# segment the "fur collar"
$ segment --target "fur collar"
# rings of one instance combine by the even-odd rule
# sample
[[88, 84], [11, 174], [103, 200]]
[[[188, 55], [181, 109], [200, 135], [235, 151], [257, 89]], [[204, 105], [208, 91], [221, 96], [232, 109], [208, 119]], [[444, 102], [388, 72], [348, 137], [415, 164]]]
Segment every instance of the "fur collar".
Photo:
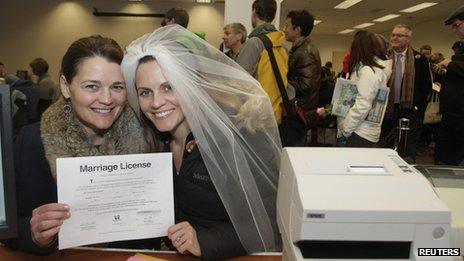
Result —
[[41, 136], [44, 147], [46, 157], [49, 163], [53, 177], [56, 178], [56, 159], [63, 157], [79, 157], [88, 156], [111, 155], [129, 154], [142, 153], [147, 151], [147, 143], [144, 139], [142, 129], [133, 110], [127, 104], [118, 119], [114, 123], [107, 133], [104, 134], [104, 143], [98, 146], [94, 146], [81, 123], [75, 117], [73, 112], [68, 113], [64, 112], [63, 107], [67, 102], [63, 99], [60, 100], [51, 105], [49, 109], [42, 115], [41, 126]]

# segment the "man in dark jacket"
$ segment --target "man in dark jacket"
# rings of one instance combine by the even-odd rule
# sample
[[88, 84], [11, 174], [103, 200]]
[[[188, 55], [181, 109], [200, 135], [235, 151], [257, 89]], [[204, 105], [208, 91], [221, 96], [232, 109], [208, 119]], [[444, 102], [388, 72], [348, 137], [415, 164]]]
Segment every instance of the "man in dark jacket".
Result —
[[27, 123], [33, 123], [39, 121], [40, 117], [38, 110], [38, 104], [40, 96], [40, 87], [29, 80], [23, 80], [12, 74], [7, 74], [5, 78], [5, 82], [10, 85], [12, 89], [17, 90], [25, 94], [26, 98], [27, 116]]
[[[440, 164], [453, 165], [464, 165], [464, 107], [461, 105], [464, 100], [464, 54], [457, 54], [452, 57], [451, 61], [446, 60], [438, 64], [439, 70], [445, 73], [441, 89], [440, 98], [440, 104], [442, 115], [442, 119], [435, 153], [436, 155], [436, 162]], [[460, 38], [464, 38], [464, 5], [451, 14], [445, 22], [445, 25], [450, 25], [455, 32]]]
[[288, 71], [287, 77], [290, 85], [294, 87], [295, 91], [295, 98], [299, 104], [303, 107], [309, 123], [309, 128], [315, 128], [317, 123], [317, 115], [316, 111], [318, 104], [319, 92], [321, 76], [321, 61], [318, 49], [310, 40], [310, 34], [314, 26], [314, 18], [307, 10], [300, 10], [298, 11], [290, 11], [287, 16], [285, 22], [285, 34], [286, 40], [292, 42], [292, 47], [289, 54]]
[[39, 86], [40, 96], [41, 99], [52, 101], [59, 90], [58, 84], [52, 79], [48, 72], [49, 68], [48, 62], [42, 58], [36, 58], [29, 64], [32, 72], [31, 77], [32, 82], [33, 82]]
[[324, 107], [332, 102], [331, 101], [333, 95], [335, 84], [335, 75], [334, 75], [332, 62], [328, 61], [322, 68], [321, 75], [321, 82], [319, 92], [319, 100], [318, 104], [320, 107]]
[[[390, 91], [387, 109], [382, 126], [381, 139], [385, 139], [398, 126], [399, 119], [404, 118], [408, 118], [410, 122], [410, 130], [408, 135], [406, 155], [411, 162], [415, 162], [415, 157], [417, 153], [417, 148], [425, 110], [427, 105], [427, 98], [432, 89], [432, 81], [428, 59], [416, 51], [410, 45], [412, 34], [412, 30], [409, 26], [402, 24], [398, 24], [393, 29], [391, 36], [391, 43], [392, 49], [390, 53], [393, 63], [393, 68], [391, 77], [389, 83]], [[382, 145], [393, 146], [392, 142]]]

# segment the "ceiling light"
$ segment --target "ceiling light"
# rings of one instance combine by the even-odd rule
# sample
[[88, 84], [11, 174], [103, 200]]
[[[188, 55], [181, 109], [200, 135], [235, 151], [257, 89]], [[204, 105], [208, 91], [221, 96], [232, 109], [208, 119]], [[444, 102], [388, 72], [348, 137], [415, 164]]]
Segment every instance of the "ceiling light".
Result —
[[438, 3], [430, 2], [425, 2], [420, 4], [419, 4], [406, 9], [400, 10], [400, 12], [408, 13], [412, 13], [435, 5]]
[[314, 20], [314, 25], [316, 25], [322, 22], [321, 20]]
[[360, 29], [368, 27], [373, 25], [376, 23], [365, 23], [358, 25], [353, 27], [353, 28]]
[[196, 0], [196, 3], [210, 3], [213, 1], [211, 0]]
[[346, 0], [334, 7], [336, 9], [346, 9], [362, 1], [363, 0]]
[[383, 22], [396, 18], [402, 16], [398, 14], [391, 14], [372, 20], [375, 22]]
[[347, 34], [352, 32], [356, 30], [353, 29], [346, 29], [337, 33], [342, 34]]

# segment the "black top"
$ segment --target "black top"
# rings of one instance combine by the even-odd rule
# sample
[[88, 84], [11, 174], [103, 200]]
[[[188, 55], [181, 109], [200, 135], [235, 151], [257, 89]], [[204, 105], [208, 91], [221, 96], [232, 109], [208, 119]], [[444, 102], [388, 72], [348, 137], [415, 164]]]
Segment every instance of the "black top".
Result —
[[420, 114], [423, 115], [428, 103], [427, 99], [429, 95], [432, 90], [432, 79], [431, 77], [429, 63], [426, 57], [422, 55], [417, 51], [413, 50], [414, 56], [415, 75], [414, 86], [414, 91], [413, 106], [417, 107]]
[[223, 54], [225, 54], [225, 55], [232, 59], [233, 59], [231, 50], [229, 50]]
[[26, 108], [27, 106], [27, 119], [29, 124], [33, 123], [38, 121], [40, 117], [38, 110], [39, 94], [40, 96], [39, 90], [39, 86], [33, 83], [29, 80], [21, 80], [21, 79], [14, 83], [15, 84], [11, 87], [13, 88], [24, 93], [26, 97], [27, 101]]
[[464, 99], [464, 55], [453, 55], [452, 59], [447, 68], [447, 73], [446, 73], [441, 87], [440, 98], [440, 105], [442, 113], [448, 115], [458, 117], [464, 117], [464, 106], [462, 106]]
[[186, 139], [182, 164], [178, 174], [174, 170], [174, 191], [176, 222], [188, 221], [195, 228], [202, 255], [202, 259], [211, 260], [223, 259], [247, 254], [241, 243], [220, 197], [217, 192], [202, 158], [197, 145], [191, 132]]
[[[15, 163], [16, 185], [18, 209], [18, 238], [6, 243], [11, 248], [17, 249], [38, 254], [48, 254], [56, 250], [57, 243], [48, 248], [39, 248], [32, 240], [29, 222], [34, 209], [45, 204], [57, 202], [57, 189], [55, 181], [52, 176], [48, 162], [46, 158], [43, 145], [40, 134], [40, 122], [25, 126], [20, 133], [15, 145]], [[132, 248], [147, 249], [159, 248], [160, 243], [159, 239], [146, 239], [142, 240], [136, 240], [115, 242], [109, 243], [108, 247]]]

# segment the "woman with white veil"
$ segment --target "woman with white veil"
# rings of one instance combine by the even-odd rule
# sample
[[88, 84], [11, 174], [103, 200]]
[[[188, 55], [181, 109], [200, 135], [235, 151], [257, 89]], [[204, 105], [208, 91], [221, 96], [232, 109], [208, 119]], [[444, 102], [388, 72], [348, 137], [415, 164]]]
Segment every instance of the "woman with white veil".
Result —
[[277, 126], [269, 99], [257, 81], [233, 61], [208, 43], [180, 26], [174, 25], [161, 28], [136, 40], [127, 47], [122, 67], [127, 85], [128, 99], [139, 115], [146, 128], [147, 137], [155, 145], [156, 141], [162, 141], [161, 146], [153, 146], [153, 151], [169, 151], [173, 152], [176, 224], [168, 229], [168, 236], [175, 248], [181, 253], [191, 254], [206, 259], [220, 259], [257, 252], [280, 251], [280, 237], [276, 223], [276, 190], [280, 161], [281, 145]]

